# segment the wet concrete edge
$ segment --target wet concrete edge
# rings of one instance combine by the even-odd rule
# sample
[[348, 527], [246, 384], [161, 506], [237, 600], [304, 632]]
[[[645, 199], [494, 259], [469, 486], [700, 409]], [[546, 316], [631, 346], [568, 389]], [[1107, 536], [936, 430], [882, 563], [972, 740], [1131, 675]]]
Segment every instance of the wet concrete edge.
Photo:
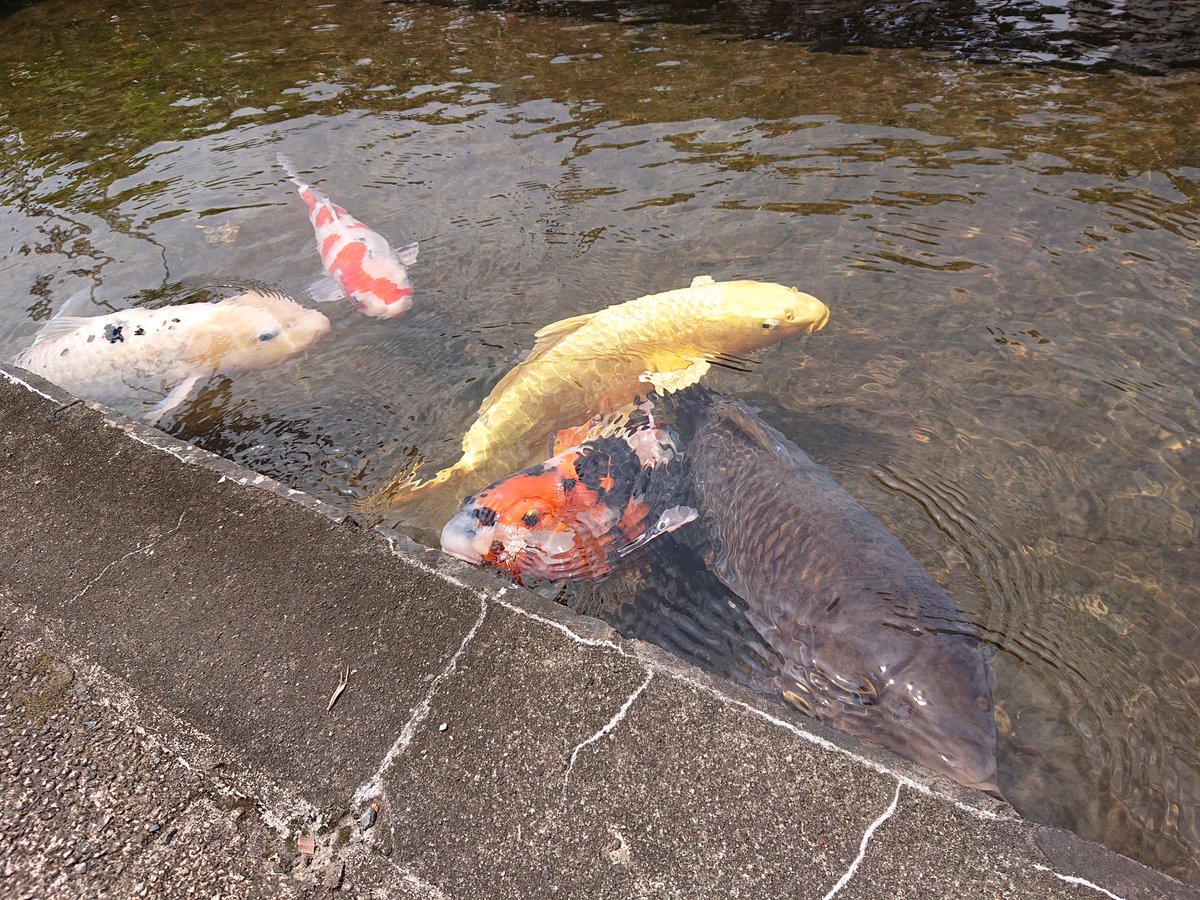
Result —
[[[1146, 897], [1200, 897], [1200, 892], [1078, 836], [1026, 822], [1009, 807], [947, 781], [889, 753], [767, 703], [736, 686], [711, 677], [652, 645], [620, 638], [603, 621], [580, 616], [534, 593], [503, 584], [499, 579], [380, 528], [393, 556], [415, 569], [479, 598], [483, 613], [458, 650], [465, 649], [492, 604], [583, 646], [601, 646], [640, 662], [649, 670], [694, 688], [725, 707], [742, 711], [804, 742], [844, 756], [870, 773], [895, 779], [897, 802], [902, 791], [944, 806], [948, 813], [984, 823], [996, 822], [1006, 834], [1015, 826], [1029, 847], [1027, 866], [1056, 880], [1059, 887], [1079, 889], [1063, 896], [1105, 896], [1128, 900]], [[52, 418], [81, 403], [102, 417], [104, 425], [189, 466], [201, 467], [239, 485], [262, 490], [299, 505], [336, 525], [346, 522], [347, 512], [106, 408], [80, 401], [40, 378], [15, 367], [0, 365], [0, 377], [53, 403]], [[179, 750], [203, 747], [202, 735], [178, 744], [171, 732], [187, 732], [189, 725], [151, 702], [140, 709], [126, 684], [73, 652], [69, 642], [26, 618], [19, 630], [28, 640], [43, 638], [77, 666], [84, 681], [130, 699], [133, 710], [166, 746]], [[278, 831], [294, 831], [299, 816], [280, 822], [270, 811], [274, 798], [304, 807], [303, 798], [292, 797], [268, 780], [253, 796], [266, 823]], [[895, 812], [896, 801], [863, 834], [859, 855], [827, 897], [833, 897], [852, 880], [876, 829]], [[384, 874], [409, 891], [437, 897], [439, 890], [389, 863]], [[343, 861], [353, 857], [364, 871], [379, 865], [371, 860], [371, 847], [360, 841], [341, 851]], [[453, 676], [457, 653], [437, 679]], [[228, 792], [219, 773], [205, 773]], [[435, 678], [429, 697], [439, 685]], [[627, 702], [636, 701], [640, 688]], [[390, 760], [381, 761], [381, 773]], [[359, 812], [350, 807], [347, 817]]]

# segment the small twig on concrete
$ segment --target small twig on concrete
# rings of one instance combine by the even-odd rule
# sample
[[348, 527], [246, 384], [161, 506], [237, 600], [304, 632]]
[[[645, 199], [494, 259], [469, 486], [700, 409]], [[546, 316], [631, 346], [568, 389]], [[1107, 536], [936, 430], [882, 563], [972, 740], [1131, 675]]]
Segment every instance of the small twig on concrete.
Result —
[[67, 410], [84, 402], [80, 399], [75, 399], [67, 403], [60, 405], [50, 412], [49, 417], [51, 421], [57, 421], [62, 414]]
[[348, 685], [350, 674], [350, 668], [347, 664], [342, 674], [339, 683], [333, 692], [328, 702], [327, 711], [331, 711], [339, 698]]

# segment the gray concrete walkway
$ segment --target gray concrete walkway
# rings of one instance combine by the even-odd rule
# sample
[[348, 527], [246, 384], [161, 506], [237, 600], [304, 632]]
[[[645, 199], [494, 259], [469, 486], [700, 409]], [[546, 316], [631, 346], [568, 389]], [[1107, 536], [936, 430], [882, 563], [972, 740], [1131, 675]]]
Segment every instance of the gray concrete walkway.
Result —
[[0, 780], [0, 895], [17, 897], [182, 896], [544, 897], [1071, 898], [1078, 900], [1198, 897], [1199, 892], [1072, 835], [1026, 823], [1009, 808], [709, 678], [652, 647], [618, 638], [608, 627], [396, 537], [360, 529], [331, 507], [121, 417], [77, 402], [23, 372], [0, 369]]

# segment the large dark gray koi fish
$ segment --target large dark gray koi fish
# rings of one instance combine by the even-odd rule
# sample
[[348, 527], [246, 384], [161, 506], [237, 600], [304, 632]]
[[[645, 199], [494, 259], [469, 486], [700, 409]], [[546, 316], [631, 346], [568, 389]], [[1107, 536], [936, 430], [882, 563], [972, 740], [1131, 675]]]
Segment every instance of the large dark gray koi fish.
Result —
[[976, 634], [948, 597], [884, 525], [858, 503], [799, 448], [761, 420], [742, 402], [712, 397], [705, 404], [681, 403], [681, 414], [695, 420], [681, 431], [692, 435], [688, 449], [705, 541], [704, 556], [714, 574], [747, 603], [747, 614], [765, 643], [784, 660], [779, 677], [785, 700], [835, 727], [887, 748], [970, 787], [998, 795], [996, 761], [997, 741], [988, 669]]

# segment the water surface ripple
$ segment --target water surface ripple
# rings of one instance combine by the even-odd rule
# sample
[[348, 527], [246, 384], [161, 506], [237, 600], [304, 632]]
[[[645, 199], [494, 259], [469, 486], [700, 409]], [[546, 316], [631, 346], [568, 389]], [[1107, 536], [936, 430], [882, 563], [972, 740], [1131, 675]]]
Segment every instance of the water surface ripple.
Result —
[[[822, 53], [800, 42], [743, 39], [640, 15], [584, 19], [410, 4], [105, 3], [52, 0], [18, 9], [0, 21], [0, 244], [5, 288], [0, 307], [0, 355], [14, 356], [67, 297], [89, 287], [96, 313], [169, 301], [223, 281], [254, 280], [298, 290], [320, 274], [305, 213], [273, 160], [283, 150], [333, 198], [398, 244], [421, 239], [415, 310], [401, 321], [371, 321], [346, 306], [326, 307], [334, 330], [309, 353], [275, 368], [211, 383], [167, 425], [176, 434], [336, 503], [377, 487], [402, 466], [450, 464], [480, 402], [546, 323], [709, 275], [790, 283], [827, 301], [834, 315], [824, 333], [770, 349], [751, 372], [714, 371], [708, 386], [749, 400], [889, 526], [997, 650], [993, 662], [1003, 790], [1024, 815], [1075, 831], [1200, 884], [1200, 708], [1200, 409], [1195, 382], [1200, 366], [1200, 161], [1196, 153], [1197, 75], [1037, 69], [904, 48]], [[694, 571], [665, 593], [637, 567], [575, 598], [582, 607], [769, 693], [772, 659], [754, 642], [736, 605], [671, 612], [681, 593], [709, 590]], [[1075, 17], [1118, 12], [1118, 4], [1069, 4]], [[1165, 6], [1126, 4], [1122, 16], [1153, 15]]]

